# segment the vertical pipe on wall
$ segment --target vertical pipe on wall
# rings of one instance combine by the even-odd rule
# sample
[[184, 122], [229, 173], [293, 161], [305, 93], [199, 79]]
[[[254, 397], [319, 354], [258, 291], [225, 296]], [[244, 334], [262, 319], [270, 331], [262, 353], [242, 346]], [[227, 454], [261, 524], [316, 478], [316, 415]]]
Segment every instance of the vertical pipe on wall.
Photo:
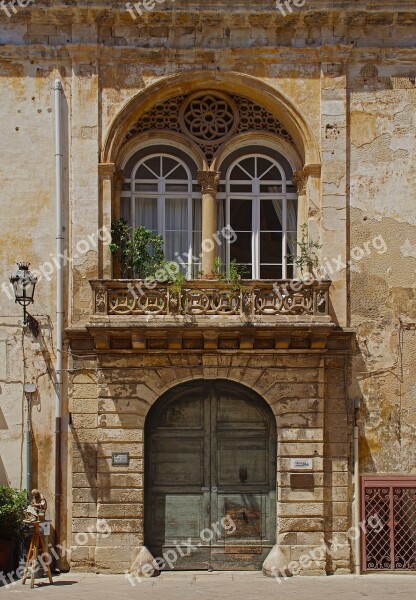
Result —
[[57, 79], [54, 86], [55, 100], [55, 147], [56, 187], [56, 251], [57, 271], [56, 321], [56, 368], [55, 391], [55, 419], [56, 423], [55, 436], [55, 546], [60, 543], [61, 494], [61, 452], [62, 382], [63, 350], [63, 272], [62, 257], [63, 243], [62, 210], [63, 200], [62, 173], [62, 83]]
[[32, 443], [31, 436], [31, 413], [30, 415], [31, 407], [31, 394], [26, 392], [25, 391], [26, 403], [26, 489], [29, 495], [30, 494], [31, 488], [31, 460], [32, 452], [31, 447]]
[[358, 414], [360, 404], [358, 400], [355, 405], [355, 419], [353, 443], [354, 465], [354, 491], [353, 514], [353, 523], [356, 530], [354, 555], [355, 553], [355, 574], [361, 574], [361, 539], [362, 531], [360, 527], [360, 476], [359, 453], [359, 437]]

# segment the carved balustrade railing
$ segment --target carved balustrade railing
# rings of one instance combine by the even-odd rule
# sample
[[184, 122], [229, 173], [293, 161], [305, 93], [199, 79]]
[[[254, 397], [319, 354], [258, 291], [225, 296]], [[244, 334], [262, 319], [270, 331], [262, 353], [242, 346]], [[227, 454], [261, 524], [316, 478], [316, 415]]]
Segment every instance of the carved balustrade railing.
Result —
[[301, 282], [297, 280], [261, 281], [244, 280], [238, 289], [226, 282], [195, 280], [187, 282], [180, 288], [174, 285], [160, 283], [149, 285], [139, 280], [100, 280], [91, 282], [94, 294], [94, 316], [240, 316], [245, 318], [290, 316], [325, 317], [329, 315], [329, 295], [330, 281]]

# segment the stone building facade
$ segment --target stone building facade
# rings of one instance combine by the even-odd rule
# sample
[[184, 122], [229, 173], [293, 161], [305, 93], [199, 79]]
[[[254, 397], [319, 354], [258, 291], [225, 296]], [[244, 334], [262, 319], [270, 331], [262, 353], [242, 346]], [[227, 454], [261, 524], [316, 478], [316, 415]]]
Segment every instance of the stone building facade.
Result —
[[[416, 563], [416, 406], [414, 381], [415, 279], [415, 202], [416, 12], [411, 0], [350, 3], [316, 0], [282, 11], [270, 0], [202, 3], [189, 0], [158, 4], [133, 16], [122, 1], [37, 2], [1, 20], [1, 112], [4, 117], [0, 174], [3, 207], [1, 264], [4, 281], [16, 260], [28, 260], [40, 275], [33, 312], [42, 327], [38, 338], [23, 330], [7, 284], [1, 293], [0, 358], [0, 483], [24, 486], [24, 383], [35, 382], [37, 390], [31, 399], [32, 444], [32, 483], [54, 499], [54, 366], [56, 355], [55, 253], [54, 80], [62, 81], [63, 140], [65, 329], [60, 539], [72, 549], [61, 564], [74, 569], [107, 572], [142, 571], [145, 564], [191, 539], [199, 548], [175, 561], [175, 568], [260, 569], [271, 575], [293, 563], [296, 574], [352, 573], [360, 560], [350, 533], [360, 492], [360, 519], [378, 516], [380, 537], [363, 536], [362, 570], [413, 570]], [[188, 279], [179, 288], [163, 282], [149, 289], [136, 280], [123, 280], [102, 231], [121, 216], [164, 233], [169, 259], [190, 249], [198, 257], [185, 263]], [[320, 269], [313, 280], [292, 283], [297, 274], [287, 255], [290, 239], [301, 239], [304, 222], [311, 240], [319, 240]], [[236, 287], [223, 281], [198, 278], [197, 270], [210, 274], [217, 256], [244, 264], [251, 275]], [[360, 490], [354, 488], [353, 426], [359, 425]], [[219, 530], [203, 539], [199, 535], [229, 515], [237, 529]], [[235, 245], [225, 238], [224, 230], [237, 232]], [[395, 514], [400, 525], [390, 530]]]

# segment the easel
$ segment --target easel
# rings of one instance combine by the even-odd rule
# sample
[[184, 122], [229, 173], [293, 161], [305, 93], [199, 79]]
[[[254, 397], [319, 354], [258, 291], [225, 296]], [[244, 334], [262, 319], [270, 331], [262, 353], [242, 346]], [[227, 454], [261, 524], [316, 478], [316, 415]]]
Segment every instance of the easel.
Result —
[[[34, 522], [30, 524], [36, 529], [32, 535], [30, 546], [25, 567], [22, 583], [24, 585], [27, 579], [29, 566], [30, 564], [31, 572], [31, 589], [34, 588], [36, 565], [40, 547], [45, 557], [47, 556], [47, 552], [42, 532], [40, 530], [40, 522]], [[46, 563], [46, 566], [50, 584], [53, 584], [53, 581], [50, 569], [49, 563]]]

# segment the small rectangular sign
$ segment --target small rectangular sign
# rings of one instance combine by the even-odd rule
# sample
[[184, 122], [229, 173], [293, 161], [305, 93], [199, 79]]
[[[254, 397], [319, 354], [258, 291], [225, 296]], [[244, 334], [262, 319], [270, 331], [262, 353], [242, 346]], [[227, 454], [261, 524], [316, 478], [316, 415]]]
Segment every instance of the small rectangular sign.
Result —
[[314, 473], [298, 473], [296, 474], [290, 474], [290, 485], [293, 490], [314, 490]]
[[112, 453], [112, 465], [117, 465], [121, 466], [125, 465], [129, 465], [130, 460], [129, 455], [129, 453]]
[[313, 470], [313, 459], [311, 458], [297, 458], [295, 459], [291, 459], [291, 469], [294, 470]]

